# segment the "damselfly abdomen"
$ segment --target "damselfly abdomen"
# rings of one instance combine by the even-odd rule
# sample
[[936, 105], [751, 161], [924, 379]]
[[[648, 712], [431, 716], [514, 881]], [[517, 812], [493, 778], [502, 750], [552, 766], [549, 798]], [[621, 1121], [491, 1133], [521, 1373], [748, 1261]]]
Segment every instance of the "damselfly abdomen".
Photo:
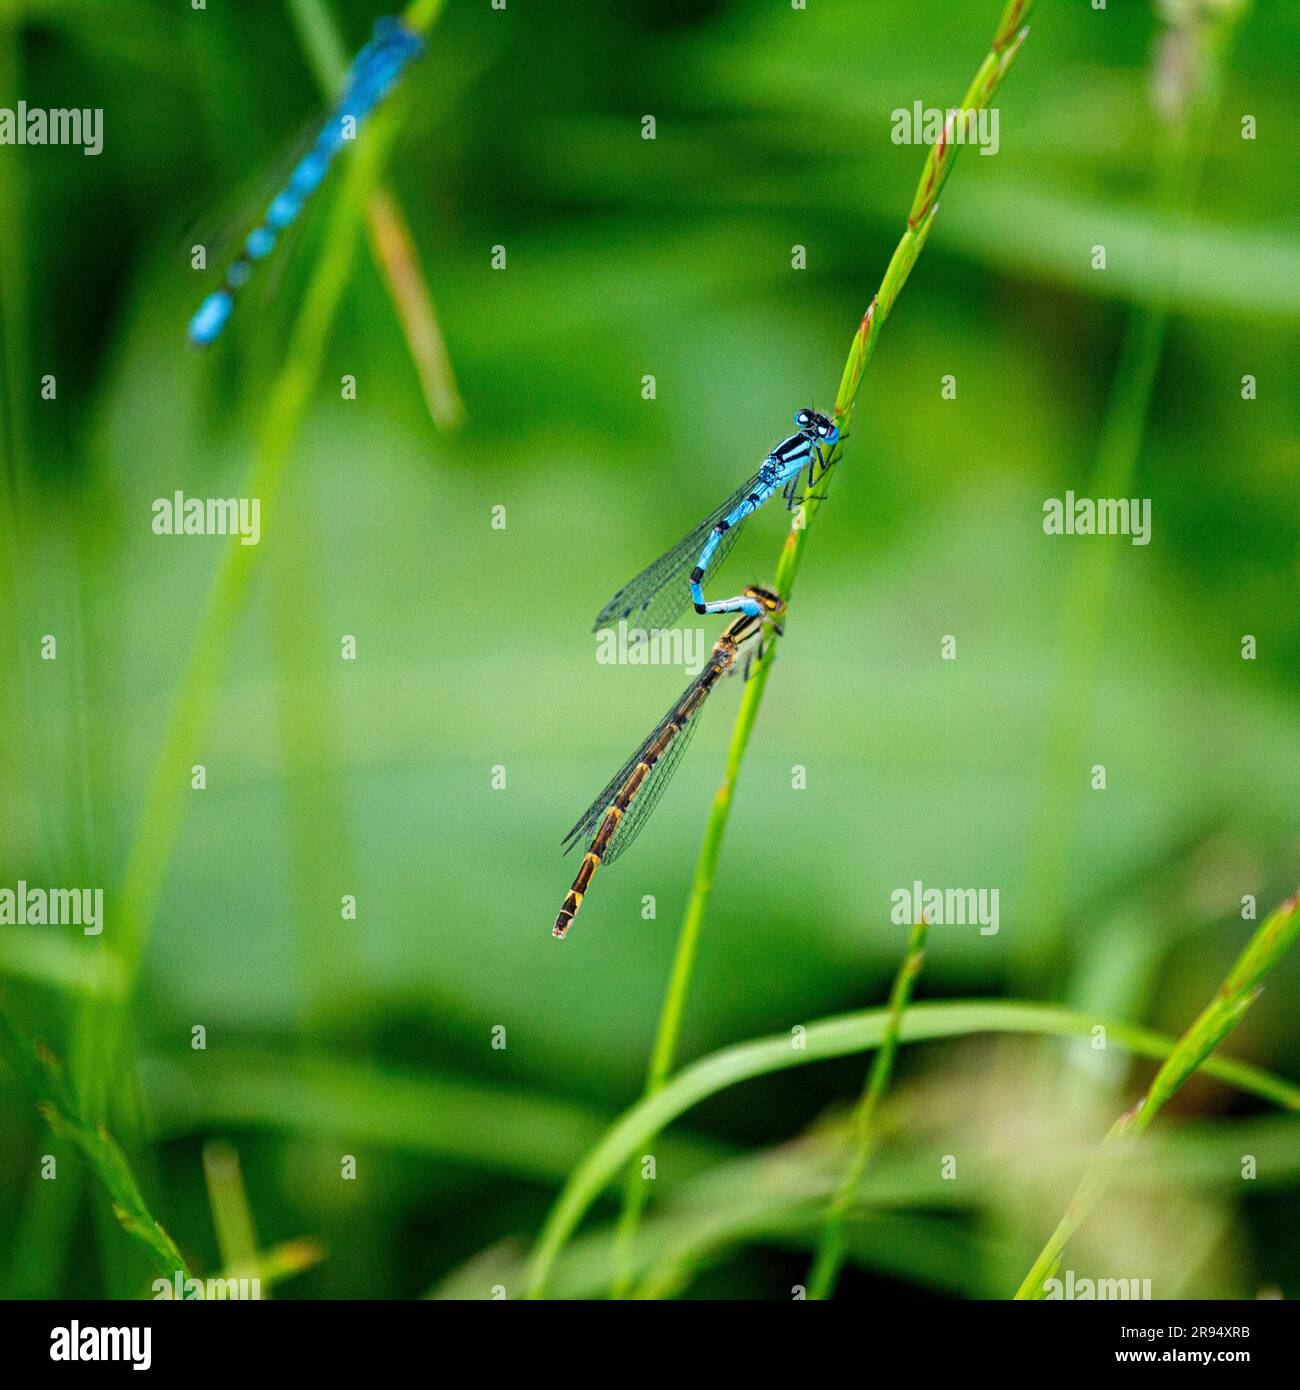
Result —
[[309, 151], [297, 163], [287, 183], [268, 206], [261, 223], [247, 236], [242, 250], [227, 271], [221, 287], [206, 298], [190, 322], [188, 336], [192, 345], [206, 347], [219, 337], [231, 315], [237, 295], [250, 278], [255, 264], [268, 258], [283, 231], [295, 221], [307, 200], [323, 181], [336, 155], [397, 82], [407, 65], [423, 50], [423, 40], [394, 17], [383, 17], [376, 22], [370, 42], [357, 54], [345, 77], [343, 93]]
[[694, 732], [704, 702], [721, 677], [735, 669], [743, 650], [757, 641], [760, 656], [764, 624], [778, 620], [785, 606], [782, 600], [769, 590], [751, 585], [742, 596], [757, 612], [745, 612], [731, 621], [715, 645], [704, 668], [649, 735], [602, 790], [564, 839], [565, 853], [592, 835], [588, 850], [553, 926], [553, 936], [563, 939], [577, 913], [596, 869], [603, 863], [611, 863], [629, 847], [657, 804]]
[[[691, 600], [697, 614], [739, 612], [756, 617], [763, 611], [758, 603], [745, 595], [706, 603], [701, 586], [706, 570], [718, 567], [735, 541], [745, 521], [775, 493], [781, 490], [791, 511], [797, 504], [797, 487], [805, 466], [810, 487], [829, 465], [831, 452], [839, 439], [838, 425], [831, 419], [808, 408], [795, 412], [796, 431], [771, 450], [759, 470], [667, 553], [660, 557], [614, 595], [597, 616], [595, 630], [623, 619], [645, 629], [661, 628], [675, 621]], [[681, 582], [689, 567], [689, 583]]]

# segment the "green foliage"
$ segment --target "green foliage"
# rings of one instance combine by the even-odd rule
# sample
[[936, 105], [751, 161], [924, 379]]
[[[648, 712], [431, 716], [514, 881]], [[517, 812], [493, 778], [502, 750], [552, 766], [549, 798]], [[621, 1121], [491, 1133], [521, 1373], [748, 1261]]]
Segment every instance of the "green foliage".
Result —
[[[1167, 1058], [1174, 1054], [1175, 1043], [1128, 1026], [1049, 1007], [1010, 1002], [972, 1002], [911, 1007], [898, 1023], [893, 1009], [874, 1010], [810, 1024], [799, 1036], [777, 1036], [741, 1043], [692, 1063], [626, 1113], [573, 1171], [550, 1215], [531, 1260], [528, 1286], [530, 1297], [542, 1295], [557, 1255], [589, 1206], [621, 1164], [666, 1124], [722, 1089], [759, 1076], [880, 1046], [898, 1027], [897, 1037], [905, 1042], [984, 1032], [1007, 1032], [1084, 1037], [1100, 1026], [1116, 1041], [1135, 1052]], [[1300, 1108], [1300, 1089], [1227, 1060], [1205, 1058], [1206, 1073], [1243, 1086], [1293, 1108]]]
[[[1146, 6], [1044, 4], [1002, 90], [999, 155], [974, 152], [899, 245], [923, 161], [945, 180], [952, 160], [890, 141], [892, 111], [966, 92], [997, 6], [823, 0], [801, 12], [755, 0], [681, 7], [422, 5], [430, 48], [322, 192], [296, 243], [250, 287], [224, 343], [202, 357], [183, 349], [184, 324], [216, 272], [190, 269], [191, 224], [214, 208], [237, 236], [320, 103], [330, 55], [356, 51], [383, 5], [7, 0], [0, 29], [0, 86], [34, 104], [103, 106], [105, 151], [0, 150], [0, 844], [4, 881], [105, 887], [105, 933], [0, 925], [6, 1015], [63, 1059], [80, 1161], [39, 1182], [41, 1069], [0, 1067], [0, 1286], [6, 1295], [136, 1295], [161, 1257], [139, 1190], [196, 1269], [229, 1270], [242, 1201], [263, 1280], [305, 1297], [517, 1293], [557, 1192], [584, 1173], [580, 1219], [545, 1284], [556, 1295], [786, 1297], [802, 1281], [853, 1160], [862, 1063], [908, 943], [889, 894], [911, 880], [1001, 888], [1001, 932], [935, 925], [891, 1080], [871, 1115], [870, 1159], [845, 1210], [841, 1293], [1003, 1298], [1030, 1267], [1114, 1117], [1143, 1089], [1142, 1062], [1197, 1014], [1255, 928], [1246, 903], [1275, 901], [1293, 885], [1300, 746], [1296, 388], [1291, 337], [1300, 309], [1291, 120], [1300, 31], [1286, 6], [1251, 6], [1230, 50], [1194, 26], [1188, 71], [1220, 74], [1184, 147], [1149, 98], [1166, 29]], [[567, 879], [559, 835], [681, 685], [681, 671], [600, 666], [584, 627], [603, 598], [750, 470], [803, 404], [827, 406], [854, 319], [884, 270], [891, 328], [872, 356], [770, 688], [724, 689], [651, 827], [584, 905], [581, 935], [556, 951], [547, 931]], [[1276, 959], [1261, 1007], [1208, 1018], [1236, 1031], [1175, 1094], [1069, 1244], [1075, 1266], [1150, 1268], [1161, 1296], [1300, 1293], [1291, 1221], [1300, 1171], [1296, 1108], [1295, 959]], [[670, 1111], [636, 1108], [705, 829], [737, 699], [752, 733], [685, 986], [676, 993], [659, 1101], [707, 1061], [718, 1084], [652, 1145], [660, 1170], [620, 1268], [615, 1241], [626, 1152], [585, 1167], [612, 1132], [654, 1134]], [[1108, 457], [1155, 518], [1150, 547], [1042, 534], [1043, 499], [1086, 490]], [[263, 488], [265, 550], [150, 534], [154, 498], [239, 495]], [[759, 514], [724, 574], [771, 582], [782, 518]], [[398, 284], [414, 265], [456, 373], [442, 378]], [[204, 1146], [237, 1148], [241, 1178], [217, 1224], [203, 1177]], [[790, 1028], [845, 1012], [858, 1023], [810, 1025], [818, 1064], [788, 1071]], [[431, 424], [437, 382], [463, 391], [467, 424], [454, 435]], [[1157, 347], [1131, 325], [1152, 308], [1167, 316]], [[961, 1179], [941, 1180], [933, 1156], [961, 1150]], [[1016, 47], [1002, 30], [980, 82]], [[851, 384], [876, 337], [855, 339]]]
[[170, 1236], [149, 1212], [123, 1151], [104, 1126], [87, 1121], [56, 1059], [45, 1046], [32, 1043], [19, 1032], [4, 1013], [0, 1011], [0, 1056], [21, 1075], [36, 1097], [38, 1110], [55, 1134], [77, 1150], [108, 1194], [112, 1211], [120, 1225], [141, 1246], [161, 1276], [171, 1281], [177, 1273], [189, 1278], [187, 1264]]
[[1238, 959], [1217, 994], [1173, 1047], [1141, 1100], [1114, 1123], [1106, 1137], [1099, 1160], [1086, 1173], [1063, 1218], [1019, 1288], [1017, 1299], [1042, 1297], [1044, 1281], [1055, 1273], [1064, 1245], [1104, 1195], [1109, 1182], [1108, 1164], [1114, 1162], [1114, 1151], [1146, 1130], [1162, 1107], [1198, 1069], [1202, 1068], [1262, 991], [1262, 979], [1292, 947], [1300, 933], [1300, 894], [1283, 903], [1260, 927]]

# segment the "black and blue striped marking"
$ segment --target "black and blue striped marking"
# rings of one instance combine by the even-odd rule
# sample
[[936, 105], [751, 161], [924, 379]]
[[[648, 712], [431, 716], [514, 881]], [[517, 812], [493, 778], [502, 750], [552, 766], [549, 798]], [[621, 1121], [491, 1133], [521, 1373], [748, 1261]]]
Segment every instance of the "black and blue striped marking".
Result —
[[795, 508], [797, 484], [806, 467], [810, 486], [829, 463], [829, 456], [840, 436], [835, 421], [810, 409], [796, 411], [794, 421], [799, 428], [771, 451], [757, 472], [667, 553], [660, 557], [614, 595], [601, 611], [595, 622], [596, 630], [622, 619], [645, 629], [663, 628], [676, 620], [690, 601], [699, 614], [738, 612], [757, 618], [760, 611], [754, 600], [743, 595], [707, 603], [702, 586], [706, 572], [721, 565], [745, 521], [775, 493], [783, 490], [789, 508]]
[[343, 93], [310, 150], [297, 164], [284, 189], [269, 203], [262, 222], [248, 235], [241, 253], [227, 270], [222, 286], [207, 297], [189, 323], [188, 338], [193, 346], [205, 347], [219, 338], [233, 311], [236, 296], [250, 278], [254, 265], [270, 256], [282, 232], [296, 220], [306, 202], [323, 181], [336, 155], [353, 136], [364, 120], [393, 88], [408, 64], [422, 52], [423, 40], [393, 16], [377, 20], [370, 40], [358, 54], [346, 74]]

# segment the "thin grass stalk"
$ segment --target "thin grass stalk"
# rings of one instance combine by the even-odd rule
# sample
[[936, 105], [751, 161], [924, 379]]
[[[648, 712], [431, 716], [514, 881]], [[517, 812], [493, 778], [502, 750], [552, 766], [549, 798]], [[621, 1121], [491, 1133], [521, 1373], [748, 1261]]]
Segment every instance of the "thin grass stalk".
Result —
[[[833, 409], [842, 440], [833, 449], [830, 462], [839, 462], [850, 427], [858, 390], [882, 328], [925, 243], [938, 210], [939, 198], [962, 146], [954, 138], [957, 122], [985, 107], [996, 92], [1029, 32], [1026, 21], [1037, 0], [1008, 0], [990, 46], [959, 107], [949, 113], [941, 138], [929, 149], [904, 230], [875, 295], [862, 318], [850, 346]], [[696, 866], [692, 889], [678, 941], [643, 1093], [650, 1095], [663, 1086], [674, 1065], [702, 927], [710, 905], [724, 834], [741, 765], [753, 730], [779, 639], [773, 636], [745, 689], [729, 745], [723, 779], [716, 793]], [[775, 590], [789, 604], [808, 533], [824, 499], [827, 477], [814, 486], [806, 485], [779, 558], [775, 579]], [[622, 1251], [630, 1249], [645, 1199], [645, 1183], [634, 1168], [628, 1175], [617, 1239]], [[612, 1292], [616, 1298], [628, 1291], [631, 1273], [622, 1274]]]
[[[1129, 497], [1145, 435], [1179, 270], [1181, 234], [1200, 178], [1212, 123], [1221, 102], [1222, 78], [1238, 25], [1249, 8], [1247, 0], [1199, 0], [1182, 7], [1163, 6], [1169, 25], [1161, 35], [1165, 63], [1173, 73], [1153, 158], [1154, 206], [1161, 252], [1151, 292], [1129, 312], [1100, 432], [1094, 465], [1081, 493], [1094, 497]], [[1068, 574], [1058, 627], [1058, 672], [1047, 735], [1048, 748], [1029, 851], [1025, 899], [1037, 903], [1041, 926], [1013, 956], [1009, 990], [1013, 994], [1041, 988], [1042, 970], [1060, 957], [1079, 797], [1076, 790], [1094, 706], [1094, 690], [1104, 651], [1106, 615], [1121, 552], [1114, 546], [1076, 546]]]
[[382, 188], [373, 193], [367, 208], [368, 239], [400, 322], [431, 420], [439, 429], [453, 429], [463, 421], [465, 410], [444, 336], [438, 320], [435, 304], [405, 215], [393, 196]]
[[[83, 1023], [78, 1055], [79, 1075], [86, 1076], [86, 1103], [92, 1116], [106, 1114], [108, 1083], [121, 1061], [127, 1023], [127, 1006], [179, 834], [190, 767], [211, 718], [219, 682], [259, 560], [260, 547], [241, 546], [236, 536], [225, 550], [149, 784], [141, 817], [129, 854], [120, 897], [118, 960], [123, 981], [120, 1006], [103, 999], [93, 1002]], [[389, 110], [375, 115], [365, 141], [358, 141], [331, 210], [322, 252], [290, 335], [287, 357], [272, 387], [258, 432], [257, 458], [244, 495], [260, 497], [268, 513], [272, 512], [322, 361], [331, 326], [354, 267], [357, 242], [366, 204], [377, 182], [396, 132]], [[442, 0], [418, 0], [408, 8], [405, 23], [424, 34], [441, 12]]]
[[203, 1171], [222, 1268], [233, 1278], [250, 1278], [255, 1276], [260, 1260], [253, 1216], [237, 1152], [232, 1144], [224, 1140], [210, 1140], [203, 1146], [202, 1157]]
[[1066, 1244], [1103, 1197], [1109, 1187], [1114, 1168], [1127, 1146], [1149, 1127], [1163, 1106], [1210, 1057], [1262, 992], [1264, 978], [1300, 938], [1300, 892], [1278, 907], [1253, 935], [1215, 996], [1182, 1036], [1158, 1070], [1143, 1098], [1115, 1122], [1087, 1170], [1061, 1219], [1016, 1292], [1016, 1300], [1042, 1299], [1046, 1281], [1054, 1275]]
[[[211, 719], [221, 675], [259, 563], [259, 547], [241, 546], [236, 538], [225, 550], [150, 781], [139, 825], [128, 858], [121, 894], [117, 949], [123, 984], [123, 1006], [129, 999], [183, 821], [189, 774]], [[259, 497], [270, 515], [319, 368], [328, 331], [353, 267], [359, 213], [357, 162], [335, 205], [326, 244], [290, 341], [289, 356], [272, 389], [259, 434], [258, 457], [244, 495]], [[93, 1113], [103, 1114], [107, 1100], [105, 1088], [119, 1061], [124, 1009], [117, 1009], [118, 1027], [105, 1017], [113, 1005], [102, 1001], [90, 1010], [92, 1018], [83, 1049], [91, 1078], [87, 1094]]]
[[877, 1138], [875, 1119], [891, 1078], [899, 1042], [903, 1015], [910, 1002], [914, 983], [923, 965], [929, 922], [922, 913], [911, 932], [904, 958], [894, 980], [888, 1004], [888, 1020], [881, 1046], [875, 1053], [866, 1086], [853, 1120], [851, 1153], [840, 1186], [829, 1206], [808, 1282], [807, 1299], [820, 1300], [833, 1296], [846, 1253], [846, 1221], [849, 1208], [856, 1198]]

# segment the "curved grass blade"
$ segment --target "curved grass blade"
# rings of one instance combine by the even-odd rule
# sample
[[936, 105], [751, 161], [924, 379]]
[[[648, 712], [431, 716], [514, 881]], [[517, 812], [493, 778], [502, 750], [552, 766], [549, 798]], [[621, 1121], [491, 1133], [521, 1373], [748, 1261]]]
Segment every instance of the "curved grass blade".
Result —
[[[598, 1195], [634, 1154], [682, 1114], [709, 1097], [746, 1080], [880, 1046], [889, 1028], [890, 1010], [875, 1009], [809, 1023], [800, 1049], [793, 1048], [789, 1034], [780, 1034], [733, 1045], [690, 1064], [624, 1113], [573, 1171], [549, 1215], [530, 1259], [528, 1298], [543, 1298], [555, 1259]], [[1053, 1036], [1067, 1038], [1088, 1037], [1100, 1025], [1112, 1041], [1138, 1055], [1166, 1059], [1176, 1050], [1173, 1040], [1138, 1026], [1060, 1007], [1017, 1001], [967, 1001], [912, 1006], [903, 1017], [898, 1036], [903, 1043], [993, 1033]], [[1210, 1055], [1201, 1070], [1244, 1091], [1290, 1110], [1300, 1110], [1300, 1086], [1245, 1063]]]
[[1261, 993], [1263, 978], [1293, 946], [1300, 935], [1300, 893], [1279, 906], [1253, 935], [1214, 998], [1173, 1047], [1142, 1098], [1112, 1126], [1058, 1224], [1016, 1292], [1017, 1301], [1042, 1298], [1046, 1281], [1054, 1274], [1065, 1246], [1109, 1188], [1116, 1152], [1148, 1128], [1163, 1105], [1199, 1069], [1209, 1070], [1214, 1060], [1212, 1054]]

